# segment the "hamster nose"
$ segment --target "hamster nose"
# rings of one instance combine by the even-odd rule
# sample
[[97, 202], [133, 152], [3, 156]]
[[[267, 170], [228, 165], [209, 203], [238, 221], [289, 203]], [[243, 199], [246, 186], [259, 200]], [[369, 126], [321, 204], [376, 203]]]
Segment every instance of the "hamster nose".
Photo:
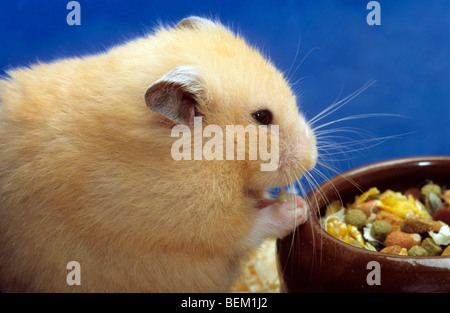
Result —
[[309, 171], [313, 169], [316, 165], [318, 158], [318, 153], [315, 135], [313, 131], [302, 117], [299, 120], [299, 130], [300, 135], [295, 139], [294, 139], [293, 143], [295, 154], [299, 157], [300, 163], [299, 165], [302, 167], [303, 171]]
[[306, 170], [309, 171], [313, 169], [316, 166], [318, 158], [318, 152], [316, 144], [316, 140], [314, 135], [310, 129], [309, 132], [306, 142], [307, 151], [304, 154], [304, 165]]
[[286, 167], [296, 171], [298, 175], [303, 175], [304, 172], [312, 170], [315, 166], [318, 158], [318, 154], [316, 146], [316, 142], [314, 137], [309, 138], [301, 136], [295, 139], [291, 142], [283, 146], [281, 150], [280, 164], [282, 164]]
[[311, 170], [316, 166], [318, 155], [317, 149], [316, 148], [314, 144], [314, 147], [310, 150], [304, 154], [304, 161], [303, 165], [306, 171], [310, 171]]

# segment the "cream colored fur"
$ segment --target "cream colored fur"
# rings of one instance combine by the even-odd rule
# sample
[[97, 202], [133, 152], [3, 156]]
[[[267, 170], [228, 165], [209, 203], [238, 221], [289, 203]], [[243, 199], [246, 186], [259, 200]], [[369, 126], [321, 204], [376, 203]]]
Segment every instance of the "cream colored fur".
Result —
[[[9, 292], [166, 292], [228, 291], [239, 272], [240, 260], [263, 238], [249, 239], [260, 211], [255, 207], [265, 187], [286, 184], [314, 164], [314, 137], [304, 135], [305, 122], [297, 110], [296, 99], [281, 73], [256, 50], [248, 46], [244, 40], [218, 23], [211, 23], [198, 27], [162, 28], [146, 37], [131, 41], [99, 55], [60, 60], [47, 64], [37, 64], [8, 72], [9, 78], [0, 81], [0, 291]], [[274, 172], [260, 172], [258, 161], [174, 161], [170, 155], [171, 144], [177, 139], [169, 137], [173, 122], [146, 107], [144, 95], [149, 85], [180, 65], [195, 67], [205, 81], [206, 99], [199, 106], [206, 122], [222, 126], [254, 123], [250, 114], [261, 108], [269, 108], [274, 114], [274, 123], [280, 125], [280, 147], [292, 147], [281, 153], [295, 165]], [[81, 264], [81, 286], [68, 286], [66, 264], [73, 260]]]

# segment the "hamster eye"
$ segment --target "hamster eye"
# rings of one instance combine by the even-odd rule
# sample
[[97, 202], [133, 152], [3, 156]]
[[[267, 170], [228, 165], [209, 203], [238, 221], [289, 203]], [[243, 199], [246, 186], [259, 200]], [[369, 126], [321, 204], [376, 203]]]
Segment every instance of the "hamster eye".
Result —
[[252, 116], [255, 120], [261, 124], [266, 125], [268, 125], [272, 123], [273, 116], [272, 115], [271, 111], [267, 110], [260, 110], [252, 114]]

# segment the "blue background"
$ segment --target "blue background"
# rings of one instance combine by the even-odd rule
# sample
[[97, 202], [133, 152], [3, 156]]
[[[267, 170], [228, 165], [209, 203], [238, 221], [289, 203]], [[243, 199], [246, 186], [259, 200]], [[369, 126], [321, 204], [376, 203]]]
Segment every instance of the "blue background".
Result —
[[[381, 1], [381, 26], [369, 26], [366, 21], [368, 1], [131, 1], [105, 1], [81, 0], [81, 26], [69, 26], [66, 22], [67, 0], [38, 1], [32, 0], [1, 1], [0, 8], [0, 75], [4, 75], [6, 70], [40, 61], [50, 61], [60, 57], [78, 56], [105, 50], [112, 46], [146, 33], [160, 22], [173, 24], [190, 14], [216, 18], [240, 33], [251, 43], [261, 48], [282, 71], [289, 72], [303, 112], [309, 120], [336, 101], [354, 92], [368, 82], [377, 81], [346, 105], [318, 123], [323, 124], [350, 116], [375, 113], [395, 114], [404, 116], [382, 116], [344, 121], [329, 125], [326, 129], [340, 128], [341, 131], [331, 131], [329, 135], [343, 136], [347, 139], [333, 138], [341, 145], [329, 149], [329, 163], [338, 172], [372, 162], [399, 157], [423, 155], [450, 155], [450, 89], [450, 1]], [[343, 132], [354, 128], [360, 129], [359, 133]], [[329, 177], [335, 173], [319, 167]], [[363, 144], [352, 145], [364, 138]], [[385, 141], [380, 139], [395, 136]]]

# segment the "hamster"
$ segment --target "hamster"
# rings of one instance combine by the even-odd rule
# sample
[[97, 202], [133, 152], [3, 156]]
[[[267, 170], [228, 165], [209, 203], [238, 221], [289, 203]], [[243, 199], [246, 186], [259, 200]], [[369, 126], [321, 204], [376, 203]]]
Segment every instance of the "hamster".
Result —
[[[267, 238], [285, 236], [307, 220], [307, 206], [300, 196], [292, 194], [291, 201], [267, 198], [268, 187], [287, 185], [315, 166], [317, 155], [315, 136], [298, 108], [296, 97], [280, 71], [241, 37], [217, 21], [193, 16], [183, 20], [173, 27], [162, 26], [153, 33], [112, 48], [104, 53], [34, 65], [9, 71], [0, 84], [0, 288], [3, 292], [226, 292], [230, 290], [248, 253]], [[276, 170], [262, 171], [260, 165], [268, 162], [261, 159], [175, 159], [170, 152], [179, 138], [172, 134], [173, 127], [183, 125], [193, 131], [195, 118], [201, 118], [203, 131], [207, 126], [248, 125], [267, 126], [268, 143], [280, 146]], [[74, 284], [68, 282], [71, 261], [79, 262], [79, 282]], [[273, 132], [274, 125], [278, 126], [278, 140]]]

